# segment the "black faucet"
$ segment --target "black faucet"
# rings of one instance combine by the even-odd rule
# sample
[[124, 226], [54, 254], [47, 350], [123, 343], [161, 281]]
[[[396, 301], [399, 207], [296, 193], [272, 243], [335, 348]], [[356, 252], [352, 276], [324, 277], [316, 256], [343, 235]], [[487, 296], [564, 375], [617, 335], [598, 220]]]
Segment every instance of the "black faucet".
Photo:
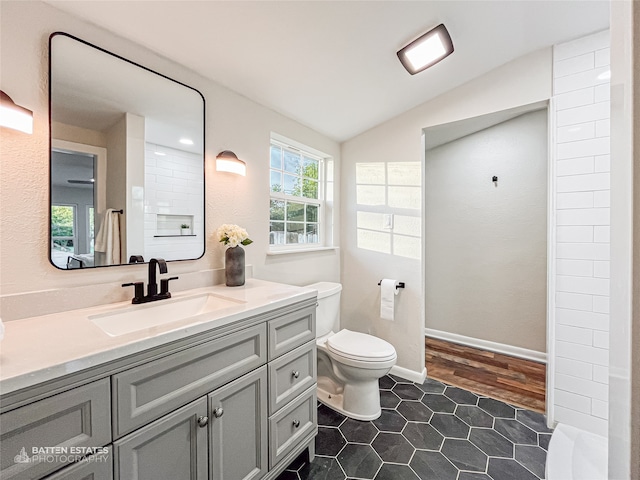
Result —
[[143, 282], [135, 282], [122, 284], [123, 287], [130, 286], [135, 286], [135, 293], [131, 303], [136, 304], [140, 304], [164, 299], [171, 298], [171, 294], [168, 287], [169, 281], [177, 279], [179, 277], [174, 277], [161, 279], [161, 290], [158, 294], [158, 286], [156, 278], [156, 267], [158, 267], [161, 274], [167, 273], [167, 269], [166, 260], [159, 258], [157, 259], [153, 258], [149, 261], [147, 295], [144, 297], [144, 289]]

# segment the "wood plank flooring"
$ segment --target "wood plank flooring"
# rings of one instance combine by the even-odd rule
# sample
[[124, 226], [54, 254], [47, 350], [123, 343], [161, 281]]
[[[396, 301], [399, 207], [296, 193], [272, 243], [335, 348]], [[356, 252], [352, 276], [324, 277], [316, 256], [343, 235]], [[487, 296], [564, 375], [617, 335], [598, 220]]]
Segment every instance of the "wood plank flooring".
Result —
[[544, 364], [427, 337], [425, 341], [426, 350], [425, 359], [428, 377], [515, 405], [535, 411], [545, 413], [546, 379], [546, 365]]

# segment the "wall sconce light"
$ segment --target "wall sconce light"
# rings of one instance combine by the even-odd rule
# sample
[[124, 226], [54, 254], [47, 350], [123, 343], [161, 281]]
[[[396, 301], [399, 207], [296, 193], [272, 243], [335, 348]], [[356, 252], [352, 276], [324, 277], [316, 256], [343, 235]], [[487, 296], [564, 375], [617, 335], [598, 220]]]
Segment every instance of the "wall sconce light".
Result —
[[4, 92], [0, 90], [0, 126], [10, 128], [21, 131], [25, 133], [32, 134], [33, 130], [33, 112], [23, 107], [16, 105], [10, 97]]
[[398, 58], [407, 71], [412, 75], [422, 71], [434, 65], [451, 54], [454, 50], [453, 44], [450, 36], [444, 24], [441, 24], [422, 35], [407, 45], [397, 52]]
[[220, 172], [227, 172], [236, 174], [246, 176], [246, 163], [238, 158], [234, 152], [226, 150], [219, 153], [216, 158], [216, 170]]

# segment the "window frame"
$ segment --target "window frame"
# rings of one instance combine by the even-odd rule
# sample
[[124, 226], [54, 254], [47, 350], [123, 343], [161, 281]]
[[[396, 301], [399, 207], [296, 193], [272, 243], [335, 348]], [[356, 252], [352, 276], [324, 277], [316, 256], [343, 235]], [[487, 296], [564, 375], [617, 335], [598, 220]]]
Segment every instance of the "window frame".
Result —
[[[284, 220], [271, 220], [271, 208], [269, 207], [269, 234], [271, 234], [271, 222], [281, 222], [284, 226], [285, 234], [287, 223], [300, 223], [304, 225], [305, 232], [308, 225], [317, 225], [318, 242], [312, 243], [294, 243], [272, 244], [268, 238], [268, 251], [272, 253], [287, 251], [294, 251], [317, 250], [326, 246], [325, 235], [325, 205], [326, 201], [325, 194], [325, 163], [326, 157], [314, 152], [310, 148], [302, 146], [295, 146], [290, 143], [279, 140], [272, 137], [270, 141], [269, 152], [269, 206], [272, 200], [285, 202]], [[283, 192], [275, 192], [271, 190], [271, 171], [277, 171], [283, 175], [292, 174], [284, 169], [284, 156], [281, 168], [272, 168], [270, 154], [272, 146], [276, 146], [294, 153], [302, 158], [306, 157], [318, 161], [318, 199], [293, 195]], [[305, 212], [305, 219], [301, 222], [293, 222], [287, 221], [287, 202], [303, 204]], [[317, 222], [308, 222], [306, 218], [306, 205], [314, 205], [318, 207]], [[294, 175], [301, 179], [317, 180], [303, 175]]]

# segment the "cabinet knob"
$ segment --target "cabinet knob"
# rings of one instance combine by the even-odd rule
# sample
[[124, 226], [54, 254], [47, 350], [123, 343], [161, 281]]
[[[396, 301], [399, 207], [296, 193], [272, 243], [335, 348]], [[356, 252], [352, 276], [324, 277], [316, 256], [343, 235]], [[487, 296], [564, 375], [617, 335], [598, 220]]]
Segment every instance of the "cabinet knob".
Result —
[[208, 417], [206, 416], [201, 416], [197, 418], [197, 420], [198, 426], [202, 428], [208, 425]]
[[218, 407], [213, 410], [213, 414], [215, 418], [219, 418], [223, 416], [224, 412], [223, 408], [222, 407]]
[[300, 426], [300, 421], [296, 419], [294, 420], [293, 421], [293, 425], [296, 429], [297, 428]]
[[299, 378], [300, 374], [299, 371], [294, 370], [293, 372], [292, 370], [292, 375], [295, 379]]

